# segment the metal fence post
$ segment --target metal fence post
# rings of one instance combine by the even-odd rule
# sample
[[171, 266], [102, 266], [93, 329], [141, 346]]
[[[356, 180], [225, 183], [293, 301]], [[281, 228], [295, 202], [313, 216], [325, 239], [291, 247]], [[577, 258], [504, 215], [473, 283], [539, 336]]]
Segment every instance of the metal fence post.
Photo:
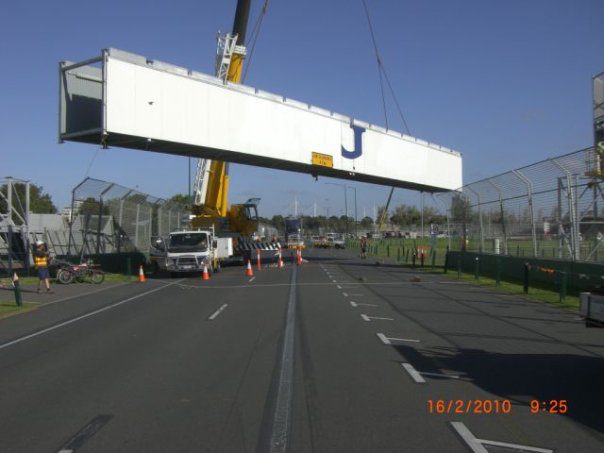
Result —
[[480, 194], [469, 186], [465, 186], [468, 190], [476, 195], [479, 219], [479, 251], [481, 254], [484, 250], [484, 240], [483, 219], [481, 205]]
[[497, 184], [490, 179], [486, 181], [497, 191], [499, 197], [500, 213], [502, 225], [503, 242], [504, 248], [504, 254], [507, 255], [509, 254], [508, 250], [508, 246], [506, 230], [505, 215], [503, 195], [501, 190]]
[[526, 184], [529, 209], [531, 219], [531, 229], [533, 248], [533, 256], [538, 256], [538, 247], [536, 235], [536, 228], [534, 211], [533, 200], [533, 182], [518, 170], [511, 171], [522, 181]]
[[566, 186], [567, 196], [571, 234], [570, 242], [571, 246], [571, 255], [573, 260], [580, 260], [580, 247], [578, 226], [576, 216], [576, 212], [574, 198], [574, 191], [572, 185], [572, 180], [571, 173], [561, 164], [555, 159], [549, 159], [552, 163], [564, 173], [566, 177]]
[[135, 230], [135, 248], [138, 249], [139, 245], [138, 239], [139, 237], [139, 227], [140, 207], [140, 203], [137, 203], [136, 207], [136, 211]]

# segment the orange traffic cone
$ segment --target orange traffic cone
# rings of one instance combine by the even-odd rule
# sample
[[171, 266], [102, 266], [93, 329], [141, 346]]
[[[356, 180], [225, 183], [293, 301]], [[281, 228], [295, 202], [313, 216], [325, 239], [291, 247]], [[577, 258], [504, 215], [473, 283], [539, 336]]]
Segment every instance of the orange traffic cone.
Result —
[[283, 260], [282, 257], [281, 249], [279, 249], [278, 260], [278, 268], [283, 268], [284, 266]]
[[245, 274], [247, 276], [252, 276], [254, 275], [253, 272], [251, 265], [251, 261], [249, 259], [247, 265], [247, 266]]
[[210, 278], [209, 273], [207, 267], [207, 266], [204, 262], [204, 265], [202, 275], [202, 280], [209, 280]]
[[298, 249], [297, 252], [297, 265], [301, 265], [302, 263], [302, 256], [301, 249]]
[[138, 281], [140, 283], [142, 283], [146, 281], [144, 272], [142, 264], [141, 264], [139, 268]]

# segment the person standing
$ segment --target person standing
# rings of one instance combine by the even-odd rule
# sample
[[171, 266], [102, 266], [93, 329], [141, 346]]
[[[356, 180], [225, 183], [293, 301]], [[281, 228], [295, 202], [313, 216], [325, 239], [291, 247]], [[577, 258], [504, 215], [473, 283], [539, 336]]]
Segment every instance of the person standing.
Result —
[[49, 253], [46, 244], [42, 241], [38, 240], [36, 243], [36, 249], [34, 257], [35, 266], [38, 271], [38, 275], [39, 279], [37, 291], [39, 294], [41, 291], [41, 285], [44, 280], [45, 287], [47, 292], [51, 292], [50, 285], [50, 277], [48, 268], [49, 258]]
[[367, 246], [367, 238], [366, 236], [362, 236], [360, 242], [361, 253], [360, 256], [363, 260], [364, 259], [366, 258]]

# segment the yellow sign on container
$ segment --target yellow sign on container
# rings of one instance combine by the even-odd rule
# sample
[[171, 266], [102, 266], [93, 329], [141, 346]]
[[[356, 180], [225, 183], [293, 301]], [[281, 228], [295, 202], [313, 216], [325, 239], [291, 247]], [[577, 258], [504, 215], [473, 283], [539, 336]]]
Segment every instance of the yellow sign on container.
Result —
[[312, 164], [315, 165], [333, 168], [333, 157], [330, 155], [323, 154], [315, 152], [312, 152]]

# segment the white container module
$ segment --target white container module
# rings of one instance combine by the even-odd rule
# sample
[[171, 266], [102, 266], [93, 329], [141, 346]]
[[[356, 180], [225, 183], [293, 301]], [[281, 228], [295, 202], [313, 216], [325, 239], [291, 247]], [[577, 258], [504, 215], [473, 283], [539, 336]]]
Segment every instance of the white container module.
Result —
[[213, 159], [265, 167], [431, 192], [455, 190], [462, 186], [462, 159], [460, 153], [401, 133], [376, 126], [320, 108], [251, 87], [228, 83], [211, 76], [115, 49], [105, 49], [98, 57], [78, 63], [62, 62], [60, 66], [59, 141], [72, 141]]

